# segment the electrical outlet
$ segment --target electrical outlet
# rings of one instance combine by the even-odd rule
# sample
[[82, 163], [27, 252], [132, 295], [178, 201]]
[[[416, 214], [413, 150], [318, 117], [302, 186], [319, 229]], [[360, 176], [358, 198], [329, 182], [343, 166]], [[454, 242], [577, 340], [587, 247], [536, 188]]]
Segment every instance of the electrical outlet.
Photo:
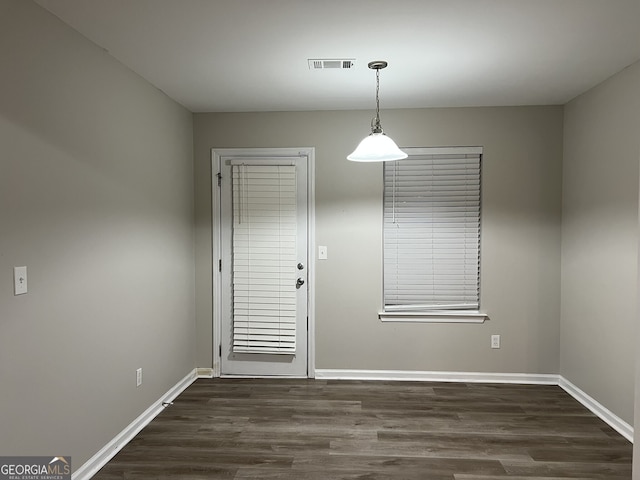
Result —
[[499, 349], [500, 347], [500, 342], [501, 340], [500, 335], [491, 335], [491, 348], [494, 349]]
[[136, 371], [136, 387], [137, 387], [141, 386], [143, 382], [142, 373], [142, 368], [138, 368]]

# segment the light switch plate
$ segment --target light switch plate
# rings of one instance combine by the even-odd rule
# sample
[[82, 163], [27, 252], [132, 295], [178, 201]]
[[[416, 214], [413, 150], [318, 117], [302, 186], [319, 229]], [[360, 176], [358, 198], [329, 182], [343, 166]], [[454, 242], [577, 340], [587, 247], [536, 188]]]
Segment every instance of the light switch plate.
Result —
[[22, 266], [20, 267], [14, 267], [14, 295], [21, 295], [27, 293], [27, 266]]
[[318, 246], [318, 259], [321, 260], [325, 260], [328, 258], [327, 255], [327, 246]]

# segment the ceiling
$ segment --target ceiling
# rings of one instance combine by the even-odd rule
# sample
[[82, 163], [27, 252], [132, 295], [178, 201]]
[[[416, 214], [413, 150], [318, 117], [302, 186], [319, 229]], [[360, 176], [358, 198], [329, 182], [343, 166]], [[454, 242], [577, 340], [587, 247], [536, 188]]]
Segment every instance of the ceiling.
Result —
[[[492, 106], [562, 104], [640, 59], [640, 0], [34, 0], [182, 105], [195, 112], [272, 111], [363, 109], [375, 108], [375, 72], [366, 68], [370, 60], [387, 60], [390, 67], [380, 72], [380, 109], [458, 106]], [[309, 69], [308, 59], [356, 59], [352, 69]]]

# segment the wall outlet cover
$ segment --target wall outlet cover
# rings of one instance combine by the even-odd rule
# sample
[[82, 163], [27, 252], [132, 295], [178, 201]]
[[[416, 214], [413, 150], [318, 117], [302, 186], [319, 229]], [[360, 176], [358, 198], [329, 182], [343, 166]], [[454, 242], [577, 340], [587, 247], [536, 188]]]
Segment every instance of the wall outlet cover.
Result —
[[14, 267], [14, 295], [21, 295], [27, 293], [27, 266], [22, 266], [20, 267]]

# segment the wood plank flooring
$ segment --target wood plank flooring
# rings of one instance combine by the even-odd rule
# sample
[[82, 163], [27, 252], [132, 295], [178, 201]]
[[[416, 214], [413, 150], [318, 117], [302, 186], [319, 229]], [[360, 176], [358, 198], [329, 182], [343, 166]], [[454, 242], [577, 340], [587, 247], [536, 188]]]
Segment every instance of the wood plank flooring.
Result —
[[631, 479], [632, 445], [557, 386], [542, 386], [407, 382], [375, 382], [262, 379], [200, 379], [187, 389], [94, 477], [98, 480], [128, 479], [341, 480], [369, 480], [388, 479], [411, 480], [488, 480]]

